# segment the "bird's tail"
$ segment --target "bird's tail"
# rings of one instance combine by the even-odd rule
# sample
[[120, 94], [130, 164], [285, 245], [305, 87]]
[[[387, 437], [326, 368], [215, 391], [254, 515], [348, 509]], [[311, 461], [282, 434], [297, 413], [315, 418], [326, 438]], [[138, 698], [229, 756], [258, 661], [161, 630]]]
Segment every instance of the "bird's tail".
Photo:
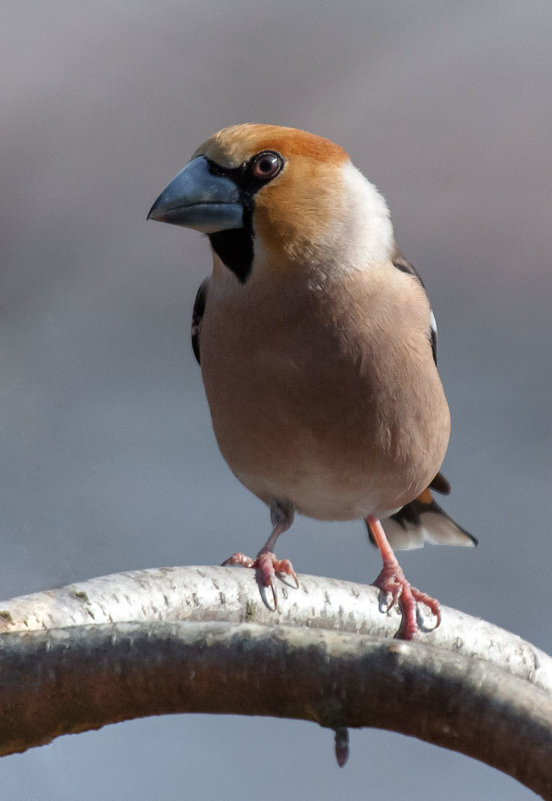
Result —
[[428, 488], [421, 493], [417, 498], [404, 506], [396, 513], [390, 517], [381, 521], [392, 548], [396, 550], [421, 548], [425, 542], [436, 544], [460, 546], [477, 546], [477, 539], [453, 520], [433, 499], [432, 489], [447, 495], [450, 491], [450, 486], [445, 477], [439, 472]]

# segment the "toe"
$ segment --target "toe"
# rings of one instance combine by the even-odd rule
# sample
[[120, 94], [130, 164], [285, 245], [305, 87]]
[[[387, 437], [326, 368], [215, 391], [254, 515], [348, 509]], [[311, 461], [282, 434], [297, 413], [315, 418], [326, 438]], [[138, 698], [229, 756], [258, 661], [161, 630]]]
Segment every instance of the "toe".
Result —
[[236, 552], [230, 557], [224, 561], [223, 560], [222, 566], [241, 566], [250, 568], [254, 566], [254, 560], [246, 555], [240, 552]]
[[288, 558], [283, 560], [275, 560], [273, 564], [275, 572], [283, 574], [288, 575], [292, 578], [295, 584], [296, 588], [299, 588], [299, 583], [298, 579], [291, 562]]

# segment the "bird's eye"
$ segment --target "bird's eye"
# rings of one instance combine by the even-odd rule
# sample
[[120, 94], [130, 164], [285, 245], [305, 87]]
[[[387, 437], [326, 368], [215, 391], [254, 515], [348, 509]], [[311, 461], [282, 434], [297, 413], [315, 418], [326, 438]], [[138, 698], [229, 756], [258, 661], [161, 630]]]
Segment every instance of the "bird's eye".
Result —
[[279, 154], [268, 151], [257, 155], [252, 159], [251, 166], [252, 175], [259, 180], [266, 181], [272, 179], [279, 173], [283, 166], [283, 159]]

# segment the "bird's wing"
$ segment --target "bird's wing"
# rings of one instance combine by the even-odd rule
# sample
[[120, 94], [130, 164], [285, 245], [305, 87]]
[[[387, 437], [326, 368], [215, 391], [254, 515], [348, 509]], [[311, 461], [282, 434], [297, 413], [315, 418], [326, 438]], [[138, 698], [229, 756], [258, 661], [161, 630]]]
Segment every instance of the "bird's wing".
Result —
[[200, 363], [200, 334], [201, 324], [205, 309], [209, 282], [210, 278], [206, 278], [201, 284], [197, 292], [194, 303], [193, 309], [191, 331], [191, 339], [193, 351], [197, 362]]
[[439, 472], [432, 481], [429, 486], [430, 489], [432, 489], [441, 494], [448, 495], [451, 491], [451, 487], [449, 482], [443, 474]]
[[[393, 548], [400, 549], [409, 549], [422, 547], [425, 542], [456, 545], [477, 545], [477, 540], [448, 516], [440, 506], [434, 501], [431, 490], [444, 494], [450, 494], [450, 483], [439, 471], [426, 490], [415, 499], [401, 508], [398, 512], [382, 522], [384, 529]], [[422, 278], [414, 266], [409, 263], [400, 252], [396, 251], [393, 257], [393, 263], [396, 268], [411, 276], [425, 288]], [[428, 335], [435, 362], [437, 350], [437, 329], [434, 315], [431, 311]]]
[[[418, 281], [425, 290], [425, 285], [419, 273], [414, 266], [407, 261], [398, 249], [393, 256], [393, 264], [396, 268], [405, 273], [410, 275]], [[437, 329], [436, 320], [433, 312], [431, 310], [429, 331], [428, 334], [432, 349], [434, 361], [437, 362]]]

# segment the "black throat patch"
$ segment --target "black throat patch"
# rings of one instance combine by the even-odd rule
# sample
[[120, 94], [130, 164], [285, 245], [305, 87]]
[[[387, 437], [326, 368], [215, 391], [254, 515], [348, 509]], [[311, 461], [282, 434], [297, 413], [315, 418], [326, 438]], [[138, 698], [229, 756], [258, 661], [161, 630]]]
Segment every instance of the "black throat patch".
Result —
[[263, 181], [254, 178], [251, 174], [248, 163], [235, 168], [224, 168], [207, 158], [209, 170], [214, 175], [222, 175], [233, 180], [239, 191], [240, 199], [243, 209], [243, 227], [238, 229], [224, 230], [208, 235], [212, 247], [221, 260], [237, 277], [241, 283], [245, 284], [251, 273], [254, 251], [253, 243], [254, 235], [252, 221], [255, 202], [254, 197], [256, 192], [264, 185]]
[[237, 277], [241, 283], [245, 284], [252, 270], [253, 254], [253, 238], [248, 229], [242, 228], [221, 231], [208, 235], [212, 248], [221, 260]]

